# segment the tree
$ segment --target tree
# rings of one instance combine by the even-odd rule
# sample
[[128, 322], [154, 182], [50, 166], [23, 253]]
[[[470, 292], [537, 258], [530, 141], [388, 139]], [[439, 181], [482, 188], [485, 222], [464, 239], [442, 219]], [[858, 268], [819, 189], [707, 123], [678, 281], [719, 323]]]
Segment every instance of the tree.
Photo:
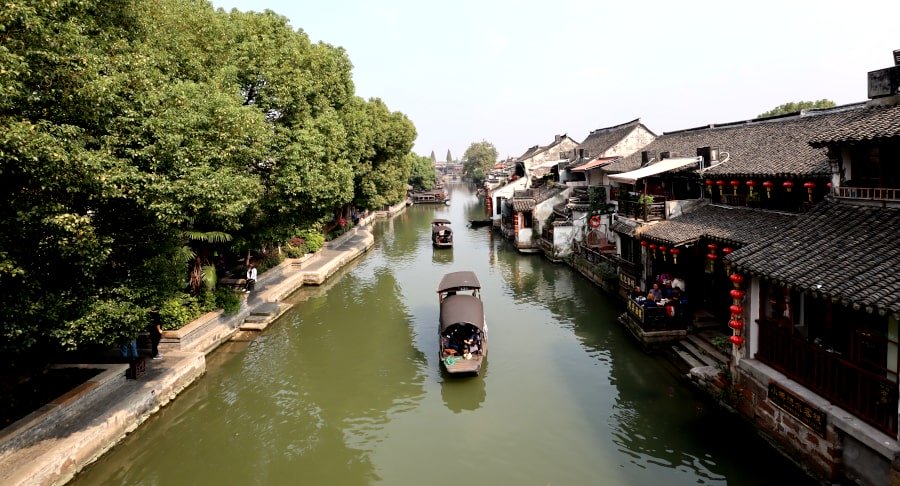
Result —
[[409, 180], [409, 184], [418, 190], [429, 190], [433, 188], [436, 180], [436, 176], [434, 167], [431, 161], [428, 157], [419, 156], [414, 154], [410, 154], [411, 160], [411, 172]]
[[463, 172], [467, 176], [477, 182], [482, 181], [486, 173], [496, 164], [498, 153], [495, 147], [490, 143], [486, 141], [471, 144], [464, 154]]
[[432, 163], [436, 163], [436, 156], [434, 151], [432, 150], [431, 154], [430, 159], [432, 162]]
[[450, 150], [448, 149], [446, 157], [446, 162], [448, 163], [452, 163], [453, 161]]
[[832, 101], [827, 99], [822, 99], [817, 101], [811, 101], [789, 102], [776, 107], [757, 116], [757, 118], [762, 118], [781, 115], [798, 112], [802, 110], [811, 109], [830, 108], [837, 105]]

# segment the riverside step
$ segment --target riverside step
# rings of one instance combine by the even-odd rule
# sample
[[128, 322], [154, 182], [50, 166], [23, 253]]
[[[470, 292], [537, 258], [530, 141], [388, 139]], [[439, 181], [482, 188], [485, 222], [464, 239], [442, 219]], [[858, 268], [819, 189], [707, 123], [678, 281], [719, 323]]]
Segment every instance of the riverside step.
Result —
[[278, 314], [280, 310], [278, 303], [274, 302], [268, 302], [260, 305], [251, 311], [250, 316], [270, 316]]
[[730, 358], [719, 349], [714, 346], [710, 341], [708, 337], [704, 337], [700, 335], [695, 335], [693, 334], [688, 336], [688, 339], [703, 350], [707, 354], [722, 363], [730, 362]]
[[704, 364], [708, 366], [714, 366], [720, 363], [715, 359], [708, 355], [695, 345], [689, 338], [680, 342], [679, 344], [688, 351], [691, 355], [695, 357]]
[[680, 345], [677, 344], [672, 346], [673, 352], [677, 354], [690, 368], [696, 368], [704, 366], [701, 362], [696, 359], [691, 355], [684, 350], [680, 349]]

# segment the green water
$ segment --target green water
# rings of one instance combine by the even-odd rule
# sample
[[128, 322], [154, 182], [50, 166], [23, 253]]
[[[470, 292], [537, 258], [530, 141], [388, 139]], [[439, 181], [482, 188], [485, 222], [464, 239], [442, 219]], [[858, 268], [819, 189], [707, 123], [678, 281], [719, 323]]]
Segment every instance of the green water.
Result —
[[[302, 288], [287, 300], [298, 304], [251, 343], [229, 343], [210, 356], [208, 373], [72, 482], [79, 485], [119, 484], [414, 485], [529, 485], [814, 484], [739, 421], [724, 414], [693, 392], [662, 357], [644, 354], [614, 319], [622, 307], [565, 265], [550, 263], [539, 256], [521, 255], [488, 228], [468, 229], [465, 222], [483, 217], [483, 208], [470, 186], [451, 186], [451, 206], [415, 206], [392, 220], [374, 224], [376, 247], [322, 286]], [[444, 272], [473, 269], [482, 281], [491, 350], [482, 376], [461, 379], [442, 376], [437, 358], [437, 283]], [[431, 249], [429, 222], [436, 216], [452, 220], [456, 243], [452, 249]]]

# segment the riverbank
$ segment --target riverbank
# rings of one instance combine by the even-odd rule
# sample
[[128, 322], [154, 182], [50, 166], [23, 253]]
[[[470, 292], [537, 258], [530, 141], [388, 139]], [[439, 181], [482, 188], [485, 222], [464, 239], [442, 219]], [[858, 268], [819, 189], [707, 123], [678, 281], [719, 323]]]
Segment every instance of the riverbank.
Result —
[[206, 357], [223, 343], [233, 338], [246, 339], [262, 330], [290, 307], [282, 299], [304, 285], [320, 285], [342, 268], [369, 250], [375, 243], [369, 226], [377, 219], [392, 217], [407, 208], [404, 202], [382, 211], [375, 212], [362, 219], [353, 230], [328, 243], [316, 254], [297, 259], [290, 259], [260, 275], [256, 291], [245, 298], [240, 311], [230, 317], [218, 312], [209, 313], [176, 331], [166, 331], [160, 348], [166, 359], [146, 361], [146, 371], [135, 380], [125, 378], [127, 364], [92, 364], [68, 365], [102, 370], [97, 376], [38, 410], [0, 431], [0, 485], [46, 485], [66, 483], [85, 467], [112, 448], [206, 372]]

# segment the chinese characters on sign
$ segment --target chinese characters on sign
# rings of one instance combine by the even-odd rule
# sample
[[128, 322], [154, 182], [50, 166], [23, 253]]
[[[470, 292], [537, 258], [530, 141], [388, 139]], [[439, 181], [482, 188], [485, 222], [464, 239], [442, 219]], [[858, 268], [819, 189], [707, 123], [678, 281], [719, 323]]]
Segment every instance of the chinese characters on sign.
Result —
[[774, 382], [770, 382], [768, 388], [768, 400], [779, 408], [791, 415], [822, 437], [825, 437], [826, 425], [826, 414], [822, 411], [813, 407], [803, 400], [780, 386]]

